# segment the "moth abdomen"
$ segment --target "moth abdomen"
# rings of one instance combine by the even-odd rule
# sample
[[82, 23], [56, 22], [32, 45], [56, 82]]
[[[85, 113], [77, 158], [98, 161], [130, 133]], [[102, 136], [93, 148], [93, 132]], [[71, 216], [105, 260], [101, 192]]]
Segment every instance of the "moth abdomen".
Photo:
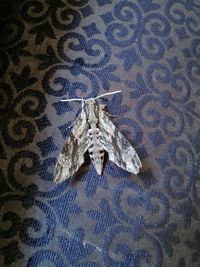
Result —
[[89, 139], [89, 143], [90, 143], [88, 151], [89, 153], [89, 155], [94, 166], [97, 171], [98, 174], [101, 175], [103, 166], [104, 153], [104, 149], [102, 147], [100, 140], [100, 130], [97, 126], [97, 124], [91, 124], [89, 130], [88, 129]]

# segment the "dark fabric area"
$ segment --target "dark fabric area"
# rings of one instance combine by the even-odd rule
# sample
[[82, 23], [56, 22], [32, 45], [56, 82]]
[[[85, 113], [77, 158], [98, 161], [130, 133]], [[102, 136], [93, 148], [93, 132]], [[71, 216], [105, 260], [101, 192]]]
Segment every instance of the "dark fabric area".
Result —
[[[149, 267], [168, 266], [173, 267], [200, 266], [200, 177], [200, 101], [200, 0], [124, 0], [120, 1], [108, 0], [8, 0], [0, 2], [0, 158], [1, 221], [0, 228], [1, 241], [0, 246], [1, 255], [0, 266], [39, 267], [43, 266], [72, 267], [98, 267], [103, 266], [116, 267]], [[113, 120], [120, 130], [134, 146], [142, 161], [143, 167], [141, 172], [137, 177], [119, 168], [107, 158], [102, 176], [98, 176], [90, 161], [86, 158], [86, 162], [74, 177], [58, 186], [53, 183], [53, 171], [57, 157], [70, 131], [69, 127], [80, 111], [81, 105], [77, 102], [64, 103], [59, 101], [63, 98], [86, 98], [121, 89], [123, 94], [105, 97], [102, 102], [106, 104], [109, 112], [118, 117]]]

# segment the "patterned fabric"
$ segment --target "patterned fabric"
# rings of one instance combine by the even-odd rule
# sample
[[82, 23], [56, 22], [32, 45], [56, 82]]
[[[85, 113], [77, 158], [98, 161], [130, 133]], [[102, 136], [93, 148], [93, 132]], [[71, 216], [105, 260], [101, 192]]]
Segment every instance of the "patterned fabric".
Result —
[[[28, 266], [87, 267], [114, 266], [123, 267], [168, 266], [173, 267], [200, 266], [200, 167], [200, 15], [200, 0], [21, 0], [11, 1], [1, 1], [0, 32], [0, 129], [1, 224], [0, 228], [1, 242], [0, 248], [1, 252], [0, 266]], [[58, 101], [63, 98], [82, 97], [86, 98], [115, 90], [122, 90], [122, 95], [109, 96], [103, 100], [111, 114], [118, 115], [114, 122], [136, 149], [143, 163], [142, 173], [136, 176], [124, 171], [107, 160], [101, 178], [96, 172], [88, 160], [74, 177], [59, 185], [53, 184], [53, 171], [57, 157], [69, 132], [68, 128], [73, 122], [80, 110], [80, 102], [63, 103]]]

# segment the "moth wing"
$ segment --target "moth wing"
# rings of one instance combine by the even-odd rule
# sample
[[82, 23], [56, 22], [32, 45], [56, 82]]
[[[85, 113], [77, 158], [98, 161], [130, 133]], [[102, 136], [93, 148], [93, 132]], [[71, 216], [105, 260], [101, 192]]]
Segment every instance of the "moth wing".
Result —
[[84, 155], [88, 148], [87, 136], [88, 130], [88, 126], [85, 113], [82, 111], [78, 118], [75, 121], [71, 133], [58, 157], [54, 173], [54, 182], [56, 183], [60, 183], [67, 179], [75, 173], [84, 162]]
[[100, 136], [102, 145], [105, 151], [107, 151], [109, 159], [121, 168], [128, 171], [134, 174], [138, 174], [139, 170], [142, 166], [141, 162], [135, 150], [129, 142], [123, 135], [116, 127], [110, 119], [104, 110], [100, 110], [99, 122], [99, 126], [101, 133], [101, 138]]

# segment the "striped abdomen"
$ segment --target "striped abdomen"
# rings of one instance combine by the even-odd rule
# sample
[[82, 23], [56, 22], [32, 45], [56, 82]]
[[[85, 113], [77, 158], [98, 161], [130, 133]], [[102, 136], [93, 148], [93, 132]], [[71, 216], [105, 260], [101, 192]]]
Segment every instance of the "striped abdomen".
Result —
[[103, 167], [104, 153], [104, 151], [102, 147], [101, 148], [100, 138], [99, 140], [100, 131], [98, 127], [97, 127], [95, 123], [93, 123], [90, 125], [89, 134], [89, 139], [90, 137], [89, 144], [89, 154], [95, 168], [98, 174], [101, 175]]

